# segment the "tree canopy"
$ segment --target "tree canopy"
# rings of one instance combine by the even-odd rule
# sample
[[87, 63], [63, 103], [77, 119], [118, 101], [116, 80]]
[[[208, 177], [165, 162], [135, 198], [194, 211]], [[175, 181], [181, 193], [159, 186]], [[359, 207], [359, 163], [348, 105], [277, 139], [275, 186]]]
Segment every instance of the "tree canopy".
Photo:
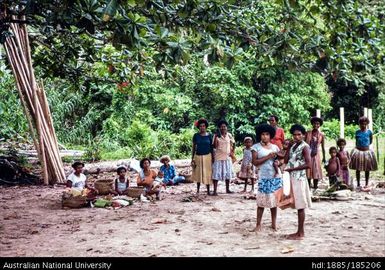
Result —
[[[61, 1], [34, 0], [0, 0], [0, 7], [9, 14], [25, 14], [27, 22], [30, 26], [35, 49], [34, 61], [43, 68], [46, 75], [76, 78], [88, 70], [87, 63], [101, 60], [111, 65], [111, 69], [115, 71], [114, 76], [132, 80], [143, 74], [145, 64], [150, 64], [164, 70], [173, 65], [189, 63], [192, 54], [199, 54], [207, 59], [208, 63], [221, 62], [230, 67], [237, 61], [244, 59], [254, 59], [260, 69], [279, 66], [293, 70], [315, 70], [335, 80], [343, 78], [357, 86], [359, 91], [363, 91], [365, 82], [384, 65], [385, 37], [385, 11], [381, 1], [355, 0], [305, 0], [297, 1], [285, 0], [263, 1], [211, 0], [68, 0]], [[121, 53], [106, 58], [100, 53], [107, 44], [112, 44]], [[1, 26], [2, 36], [7, 34], [7, 26]], [[12, 19], [8, 16], [1, 20], [4, 25]]]

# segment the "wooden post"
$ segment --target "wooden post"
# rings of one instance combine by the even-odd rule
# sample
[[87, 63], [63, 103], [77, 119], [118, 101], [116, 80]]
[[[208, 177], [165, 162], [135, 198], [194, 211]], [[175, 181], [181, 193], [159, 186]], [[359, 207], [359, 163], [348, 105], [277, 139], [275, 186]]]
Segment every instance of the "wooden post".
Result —
[[369, 127], [368, 127], [373, 133], [373, 122], [372, 109], [368, 109], [368, 116], [367, 116], [369, 120]]
[[368, 117], [368, 108], [366, 107], [364, 107], [364, 116], [367, 117]]
[[316, 110], [316, 115], [317, 117], [321, 117], [321, 110], [319, 109]]
[[344, 138], [344, 107], [340, 107], [340, 138]]

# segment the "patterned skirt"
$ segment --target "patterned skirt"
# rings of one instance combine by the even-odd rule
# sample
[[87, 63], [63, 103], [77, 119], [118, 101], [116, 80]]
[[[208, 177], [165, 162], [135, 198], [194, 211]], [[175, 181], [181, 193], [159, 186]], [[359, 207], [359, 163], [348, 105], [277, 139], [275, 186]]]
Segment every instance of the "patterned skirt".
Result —
[[226, 180], [230, 180], [234, 178], [234, 175], [232, 167], [232, 162], [230, 158], [226, 160], [216, 160], [213, 165], [213, 169], [212, 178], [214, 180], [222, 181]]
[[259, 179], [258, 184], [258, 190], [256, 194], [256, 198], [257, 204], [258, 207], [269, 208], [273, 208], [277, 207], [277, 201], [274, 192], [278, 191], [283, 186], [281, 178], [273, 178], [269, 179]]
[[374, 151], [373, 150], [361, 151], [356, 148], [352, 150], [351, 155], [351, 160], [349, 166], [350, 169], [361, 171], [376, 171], [378, 168], [377, 162]]
[[238, 178], [245, 179], [256, 179], [256, 167], [251, 164], [243, 163], [242, 162], [240, 171], [238, 173]]
[[207, 185], [213, 184], [212, 183], [212, 157], [211, 153], [206, 155], [196, 155], [195, 154], [194, 159], [196, 166], [192, 171], [192, 180], [197, 183], [201, 183]]

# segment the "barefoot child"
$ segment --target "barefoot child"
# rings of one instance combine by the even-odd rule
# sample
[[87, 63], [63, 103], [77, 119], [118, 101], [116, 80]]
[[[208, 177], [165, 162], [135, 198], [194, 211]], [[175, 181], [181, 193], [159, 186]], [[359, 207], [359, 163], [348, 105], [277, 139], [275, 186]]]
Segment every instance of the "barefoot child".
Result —
[[121, 195], [126, 193], [129, 186], [129, 180], [126, 176], [127, 169], [125, 167], [121, 166], [122, 167], [118, 167], [117, 172], [118, 176], [115, 180], [115, 194]]
[[338, 179], [340, 175], [340, 170], [341, 166], [340, 165], [340, 161], [338, 157], [337, 156], [337, 151], [336, 147], [330, 147], [329, 149], [329, 153], [331, 157], [328, 162], [329, 163], [325, 166], [327, 173], [328, 178], [329, 176], [329, 184], [330, 186], [334, 185], [338, 183]]
[[254, 185], [256, 177], [255, 168], [252, 163], [252, 151], [255, 151], [252, 147], [253, 143], [253, 139], [250, 137], [245, 137], [244, 140], [244, 144], [245, 148], [243, 150], [243, 157], [241, 161], [238, 162], [241, 164], [241, 169], [238, 174], [238, 178], [245, 181], [245, 184], [243, 192], [246, 192], [247, 188], [248, 181], [250, 178], [252, 187], [251, 190], [253, 193], [254, 189]]
[[356, 170], [357, 186], [360, 189], [360, 172], [365, 170], [365, 185], [368, 186], [369, 182], [369, 175], [370, 171], [374, 171], [378, 168], [376, 159], [375, 154], [373, 150], [369, 149], [370, 144], [372, 144], [373, 138], [373, 134], [371, 130], [367, 129], [367, 125], [369, 124], [369, 119], [366, 117], [360, 117], [359, 120], [359, 125], [360, 129], [356, 131], [355, 138], [356, 136], [356, 148], [352, 150], [351, 155], [351, 161], [349, 165], [350, 169]]
[[349, 152], [345, 150], [346, 142], [346, 140], [342, 138], [341, 138], [337, 141], [337, 145], [339, 148], [339, 152], [338, 150], [337, 156], [339, 159], [340, 160], [342, 179], [344, 182], [348, 187], [351, 186], [350, 179], [349, 170], [348, 166], [350, 162], [350, 156]]

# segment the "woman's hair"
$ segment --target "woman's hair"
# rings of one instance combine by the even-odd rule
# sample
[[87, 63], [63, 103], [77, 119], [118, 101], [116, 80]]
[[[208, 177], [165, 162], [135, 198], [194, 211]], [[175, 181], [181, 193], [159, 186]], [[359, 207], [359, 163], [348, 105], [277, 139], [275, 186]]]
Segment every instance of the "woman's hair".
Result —
[[294, 134], [295, 131], [300, 131], [303, 135], [306, 134], [306, 130], [305, 129], [302, 125], [298, 124], [295, 124], [291, 126], [290, 130], [290, 134]]
[[205, 124], [206, 128], [208, 128], [208, 124], [209, 125], [207, 120], [203, 118], [200, 118], [196, 123], [196, 127], [199, 128], [199, 127], [203, 122]]
[[217, 127], [220, 128], [222, 124], [226, 124], [224, 125], [228, 126], [228, 122], [225, 120], [221, 120], [217, 123]]
[[167, 159], [170, 163], [171, 159], [168, 155], [164, 155], [160, 158], [160, 162], [163, 163], [164, 163]]
[[270, 118], [274, 118], [277, 123], [279, 122], [279, 120], [278, 116], [274, 115], [270, 115], [269, 119]]
[[72, 168], [76, 169], [77, 166], [81, 165], [83, 168], [85, 165], [85, 164], [81, 162], [77, 161], [72, 164]]
[[337, 141], [337, 146], [341, 146], [342, 143], [346, 145], [346, 140], [342, 138], [339, 138]]
[[151, 162], [149, 158], [143, 158], [140, 162], [140, 166], [143, 170], [144, 166], [144, 162], [147, 161], [151, 164]]
[[314, 124], [315, 122], [319, 122], [321, 127], [323, 124], [323, 119], [319, 117], [315, 116], [310, 119], [311, 124]]
[[262, 133], [267, 132], [270, 134], [270, 139], [274, 138], [276, 132], [274, 128], [271, 125], [265, 123], [258, 125], [256, 128], [256, 141], [259, 142], [261, 141], [261, 137]]
[[359, 121], [359, 125], [360, 124], [364, 122], [367, 122], [368, 125], [370, 122], [371, 121], [367, 118], [369, 117], [363, 116], [361, 118], [360, 116], [358, 123]]
[[118, 175], [121, 171], [126, 171], [127, 173], [127, 168], [123, 166], [119, 166], [117, 169], [117, 171]]
[[337, 148], [333, 146], [329, 148], [329, 153], [333, 152], [331, 151], [336, 151], [337, 153]]

